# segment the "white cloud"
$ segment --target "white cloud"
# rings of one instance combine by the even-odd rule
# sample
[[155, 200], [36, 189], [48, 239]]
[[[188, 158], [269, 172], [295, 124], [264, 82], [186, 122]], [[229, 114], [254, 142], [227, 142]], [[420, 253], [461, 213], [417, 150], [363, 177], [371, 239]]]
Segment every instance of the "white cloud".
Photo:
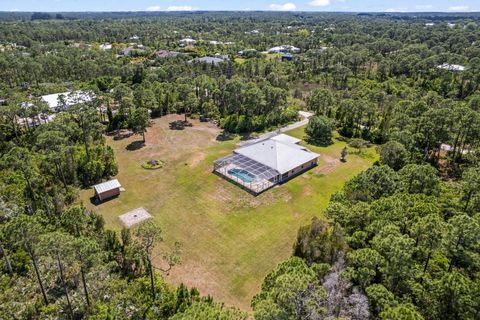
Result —
[[174, 6], [169, 6], [167, 9], [167, 11], [191, 11], [197, 8], [195, 8], [189, 5], [182, 5], [178, 6], [172, 5]]
[[153, 5], [155, 6], [150, 6], [146, 8], [146, 11], [160, 11], [161, 9], [161, 7], [157, 5]]
[[429, 4], [425, 4], [427, 5], [417, 5], [414, 7], [418, 10], [428, 10], [433, 9], [433, 5]]
[[269, 6], [271, 10], [286, 11], [292, 11], [296, 10], [296, 5], [293, 3], [287, 3], [283, 4], [270, 4], [270, 6]]
[[310, 2], [309, 1], [309, 5], [314, 6], [326, 6], [330, 5], [331, 1], [329, 0], [314, 0]]
[[385, 12], [391, 12], [389, 13], [398, 12], [404, 12], [407, 10], [404, 8], [388, 8], [390, 9], [386, 9]]
[[461, 5], [457, 6], [452, 6], [447, 9], [450, 11], [467, 11], [469, 10], [469, 6], [465, 5]]

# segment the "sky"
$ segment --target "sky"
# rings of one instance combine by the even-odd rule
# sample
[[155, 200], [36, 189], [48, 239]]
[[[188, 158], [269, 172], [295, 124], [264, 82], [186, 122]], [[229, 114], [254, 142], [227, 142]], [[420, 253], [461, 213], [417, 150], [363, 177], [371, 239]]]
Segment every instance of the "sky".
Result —
[[480, 11], [480, 0], [251, 0], [231, 1], [227, 0], [221, 1], [215, 0], [98, 0], [0, 0], [0, 11], [181, 11], [204, 10], [255, 10], [300, 11], [343, 11], [366, 12], [464, 12]]

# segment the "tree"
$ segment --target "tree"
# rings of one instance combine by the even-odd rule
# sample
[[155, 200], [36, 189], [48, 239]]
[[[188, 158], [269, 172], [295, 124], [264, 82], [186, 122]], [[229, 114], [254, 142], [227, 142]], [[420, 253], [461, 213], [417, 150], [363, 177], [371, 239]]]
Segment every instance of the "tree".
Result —
[[340, 160], [343, 162], [346, 162], [347, 150], [347, 149], [348, 148], [344, 147], [341, 152], [341, 156]]
[[46, 291], [40, 274], [37, 255], [38, 245], [42, 232], [44, 229], [42, 225], [38, 221], [36, 217], [22, 214], [9, 221], [6, 227], [6, 233], [8, 237], [13, 244], [25, 250], [29, 256], [33, 265], [36, 277], [43, 299], [45, 305], [49, 305], [49, 300], [47, 297]]
[[464, 208], [465, 212], [469, 207], [472, 198], [479, 192], [480, 188], [480, 167], [473, 167], [466, 169], [462, 176], [462, 184], [463, 194]]
[[385, 311], [381, 312], [380, 317], [383, 320], [423, 320], [423, 317], [416, 309], [412, 304], [400, 304], [393, 307], [387, 307]]
[[143, 143], [145, 143], [145, 135], [146, 129], [149, 125], [150, 117], [148, 110], [144, 108], [136, 108], [132, 113], [129, 120], [130, 124], [131, 129], [132, 128], [133, 132], [137, 134], [141, 134], [143, 139]]
[[333, 125], [331, 120], [324, 116], [314, 116], [311, 117], [307, 126], [305, 132], [308, 136], [309, 140], [313, 143], [324, 146], [331, 144], [333, 135], [332, 136]]
[[408, 164], [401, 169], [398, 174], [400, 181], [400, 188], [404, 191], [410, 193], [423, 193], [427, 195], [434, 195], [438, 194], [440, 181], [437, 171], [434, 167], [428, 164], [419, 165], [417, 164]]
[[59, 279], [63, 288], [67, 303], [70, 320], [75, 318], [72, 303], [67, 284], [67, 280], [65, 276], [65, 264], [72, 264], [72, 254], [73, 244], [74, 238], [70, 235], [62, 232], [56, 231], [57, 232], [48, 233], [44, 234], [40, 239], [40, 245], [43, 249], [43, 251], [49, 255], [57, 263]]
[[135, 233], [137, 240], [137, 244], [141, 254], [146, 263], [150, 278], [151, 291], [152, 299], [155, 300], [156, 298], [154, 278], [154, 271], [152, 263], [152, 255], [154, 247], [159, 243], [163, 241], [161, 229], [153, 222], [148, 221], [143, 223], [142, 223]]
[[405, 148], [401, 143], [394, 141], [390, 141], [385, 144], [379, 147], [380, 161], [382, 164], [387, 165], [396, 171], [400, 170], [404, 166], [406, 157], [407, 157], [407, 152]]

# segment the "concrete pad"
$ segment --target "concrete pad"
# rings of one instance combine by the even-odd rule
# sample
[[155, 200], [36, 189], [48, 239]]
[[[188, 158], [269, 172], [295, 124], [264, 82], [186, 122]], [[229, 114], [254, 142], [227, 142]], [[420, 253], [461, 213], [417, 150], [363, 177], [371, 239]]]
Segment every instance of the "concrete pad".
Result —
[[124, 214], [119, 216], [119, 218], [126, 227], [129, 228], [136, 224], [137, 224], [153, 217], [142, 207], [133, 210]]

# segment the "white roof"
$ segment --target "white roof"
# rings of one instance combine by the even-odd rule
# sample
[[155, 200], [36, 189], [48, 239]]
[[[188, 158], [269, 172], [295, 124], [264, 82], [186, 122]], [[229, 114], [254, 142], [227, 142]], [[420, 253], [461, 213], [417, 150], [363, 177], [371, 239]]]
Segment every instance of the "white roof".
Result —
[[194, 43], [197, 41], [191, 38], [185, 38], [183, 39], [182, 39], [178, 42], [189, 43]]
[[282, 46], [277, 46], [269, 49], [268, 52], [268, 53], [272, 53], [289, 52], [299, 52], [300, 50], [300, 49], [291, 45], [280, 45]]
[[[260, 163], [278, 171], [281, 175], [300, 166], [319, 157], [319, 154], [312, 152], [305, 148], [294, 143], [288, 142], [286, 141], [290, 138], [280, 137], [275, 140], [274, 138], [265, 140], [243, 147], [236, 149], [234, 152], [249, 158]], [[292, 141], [297, 139], [292, 137]]]
[[448, 70], [451, 71], [463, 71], [465, 70], [465, 66], [455, 64], [451, 64], [445, 63], [444, 64], [437, 66], [437, 68], [442, 69]]
[[112, 180], [95, 185], [93, 187], [98, 194], [118, 188], [122, 187], [117, 179], [114, 179]]
[[92, 92], [78, 91], [72, 92], [68, 92], [58, 93], [41, 96], [41, 99], [48, 103], [50, 109], [55, 109], [59, 107], [63, 107], [59, 104], [58, 98], [62, 95], [65, 99], [66, 107], [70, 107], [77, 103], [83, 103], [92, 101], [95, 96]]
[[300, 142], [301, 140], [285, 134], [280, 134], [271, 138], [273, 140], [290, 144], [296, 144]]

